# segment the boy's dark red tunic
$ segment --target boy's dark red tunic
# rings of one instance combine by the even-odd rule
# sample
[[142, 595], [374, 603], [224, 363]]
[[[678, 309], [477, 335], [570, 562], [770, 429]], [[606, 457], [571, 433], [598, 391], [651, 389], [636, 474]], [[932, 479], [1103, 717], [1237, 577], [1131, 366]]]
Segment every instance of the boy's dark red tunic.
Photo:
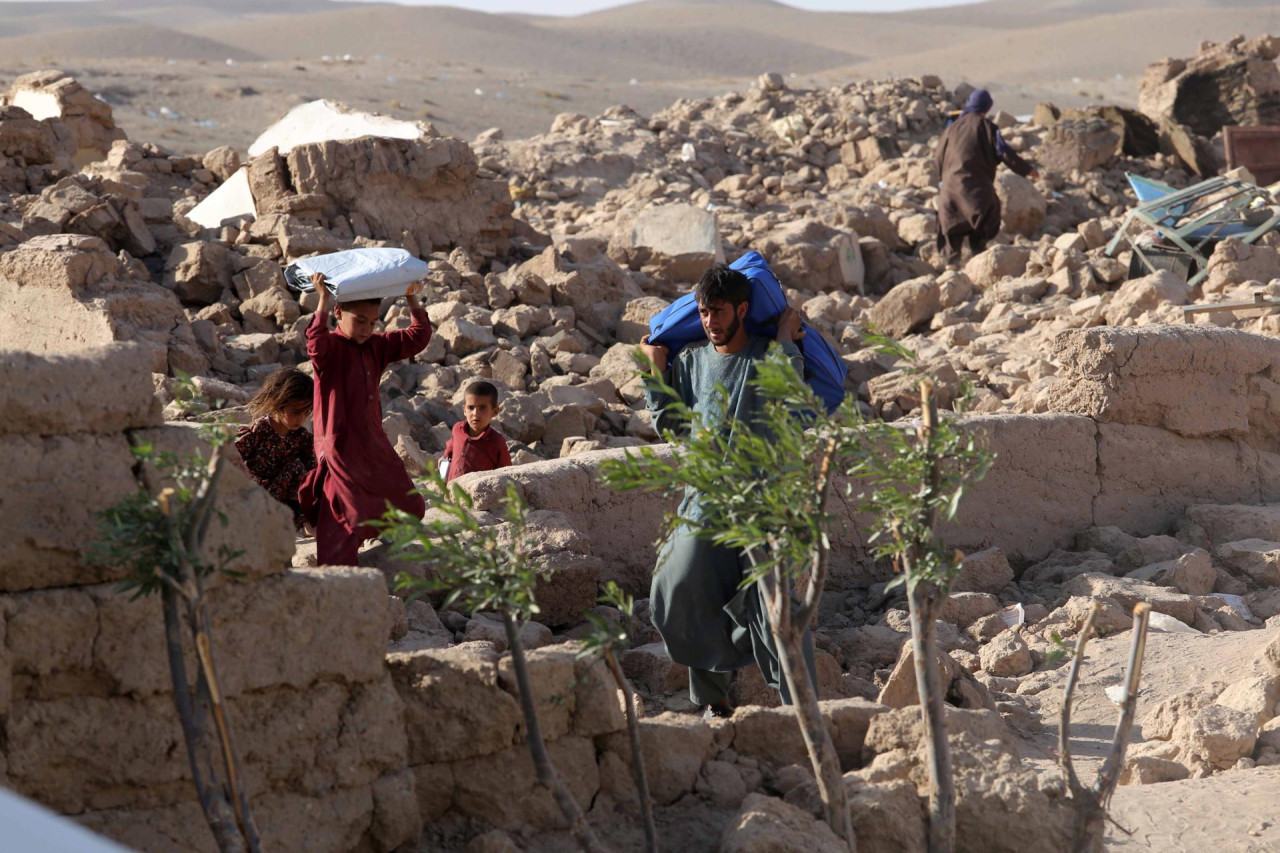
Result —
[[511, 457], [504, 437], [490, 426], [475, 437], [469, 435], [465, 421], [459, 421], [454, 426], [444, 451], [444, 456], [450, 460], [447, 482], [470, 472], [493, 470], [511, 465]]
[[384, 514], [388, 502], [400, 509], [421, 516], [425, 511], [425, 505], [383, 430], [379, 388], [382, 371], [393, 362], [408, 358], [426, 348], [432, 333], [425, 309], [412, 310], [413, 323], [408, 329], [372, 335], [364, 344], [357, 344], [337, 330], [329, 331], [328, 316], [317, 312], [306, 329], [307, 351], [313, 366], [315, 382], [313, 423], [317, 465], [300, 489], [299, 498], [305, 514], [317, 527], [317, 555], [320, 565], [355, 565], [360, 542], [376, 534], [363, 524]]

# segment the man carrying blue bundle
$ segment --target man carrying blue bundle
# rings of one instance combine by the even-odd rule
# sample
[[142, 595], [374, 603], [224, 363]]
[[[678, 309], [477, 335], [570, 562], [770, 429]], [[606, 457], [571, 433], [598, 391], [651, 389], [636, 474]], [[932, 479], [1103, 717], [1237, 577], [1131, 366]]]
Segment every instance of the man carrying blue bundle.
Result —
[[[728, 692], [733, 671], [755, 661], [769, 684], [782, 692], [783, 702], [790, 702], [757, 584], [742, 587], [745, 560], [740, 553], [697, 536], [682, 526], [667, 539], [659, 554], [650, 592], [650, 614], [672, 660], [689, 667], [690, 697], [709, 717], [732, 715]], [[718, 264], [703, 275], [695, 290], [700, 320], [708, 341], [684, 347], [668, 366], [669, 348], [642, 340], [641, 347], [656, 371], [687, 407], [702, 416], [706, 428], [719, 429], [730, 420], [756, 430], [765, 402], [753, 384], [757, 362], [765, 356], [770, 339], [748, 333], [745, 326], [752, 283], [743, 273]], [[800, 315], [788, 306], [779, 317], [776, 339], [799, 373], [804, 373], [803, 357], [796, 343], [805, 335]], [[652, 383], [646, 383], [646, 401], [659, 432], [686, 427], [669, 410], [672, 398]], [[679, 518], [696, 519], [701, 516], [700, 493], [687, 490], [678, 509]], [[811, 676], [817, 684], [810, 638], [806, 632], [804, 649]]]
[[988, 241], [997, 236], [1001, 223], [1001, 204], [995, 189], [996, 170], [1001, 162], [1020, 176], [1038, 177], [1035, 168], [1011, 149], [987, 114], [993, 106], [993, 99], [987, 89], [976, 89], [968, 98], [961, 116], [945, 130], [939, 142], [936, 157], [941, 177], [940, 190], [937, 200], [938, 227], [937, 248], [950, 266], [959, 261], [964, 240], [968, 238], [972, 253], [976, 254], [984, 250]]

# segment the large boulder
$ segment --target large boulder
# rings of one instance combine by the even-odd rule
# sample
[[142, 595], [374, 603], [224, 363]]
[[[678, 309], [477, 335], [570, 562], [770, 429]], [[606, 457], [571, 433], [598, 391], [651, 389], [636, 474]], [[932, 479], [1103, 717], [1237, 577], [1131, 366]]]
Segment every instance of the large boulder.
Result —
[[905, 335], [933, 317], [940, 307], [940, 289], [936, 279], [931, 275], [902, 282], [894, 287], [874, 305], [869, 313], [869, 321], [878, 333], [897, 338]]
[[1189, 127], [1197, 134], [1210, 138], [1227, 125], [1280, 125], [1280, 72], [1275, 61], [1280, 52], [1280, 40], [1268, 34], [1247, 40], [1240, 35], [1224, 43], [1205, 42], [1194, 57], [1164, 59], [1149, 65], [1140, 87], [1138, 104], [1141, 111], [1154, 118], [1165, 118]]
[[1034, 238], [1046, 216], [1047, 210], [1047, 201], [1031, 180], [1010, 171], [1002, 170], [996, 178], [996, 191], [1001, 203], [1001, 226], [1007, 233]]
[[1106, 166], [1115, 160], [1121, 148], [1121, 138], [1102, 119], [1081, 119], [1077, 120], [1061, 121], [1048, 130], [1037, 153], [1041, 167], [1061, 172], [1086, 172]]
[[712, 264], [725, 261], [715, 214], [689, 204], [674, 204], [647, 208], [639, 213], [629, 227], [623, 222], [623, 231], [614, 242], [625, 255], [633, 268], [646, 264], [653, 264], [674, 281], [695, 282]]

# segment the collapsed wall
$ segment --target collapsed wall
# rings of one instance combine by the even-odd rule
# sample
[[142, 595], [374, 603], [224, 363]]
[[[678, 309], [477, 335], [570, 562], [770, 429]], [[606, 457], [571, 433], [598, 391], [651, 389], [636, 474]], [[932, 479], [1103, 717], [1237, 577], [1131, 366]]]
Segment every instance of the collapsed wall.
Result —
[[[1116, 526], [1136, 536], [1166, 532], [1185, 508], [1196, 503], [1259, 503], [1280, 499], [1280, 460], [1275, 429], [1280, 412], [1280, 340], [1213, 326], [1161, 325], [1140, 327], [1097, 327], [1059, 333], [1054, 354], [1064, 367], [1038, 414], [968, 416], [964, 421], [997, 457], [987, 477], [968, 491], [956, 520], [944, 529], [947, 543], [969, 552], [997, 546], [1016, 562], [1035, 562], [1057, 547], [1067, 547], [1078, 532], [1092, 526]], [[602, 579], [614, 579], [641, 595], [647, 588], [665, 506], [657, 496], [611, 491], [600, 479], [602, 465], [629, 452], [626, 448], [577, 454], [568, 458], [468, 476], [458, 481], [476, 498], [479, 509], [496, 509], [512, 482], [532, 508], [564, 512], [604, 564]], [[845, 501], [844, 522], [834, 536], [831, 583], [835, 589], [864, 586], [882, 579], [864, 547], [869, 522]]]
[[248, 179], [258, 219], [250, 230], [255, 239], [276, 234], [285, 258], [291, 260], [315, 252], [351, 248], [358, 239], [396, 242], [416, 255], [459, 246], [486, 258], [506, 253], [514, 223], [510, 215], [513, 208], [506, 186], [496, 181], [479, 178], [475, 155], [464, 141], [442, 136], [426, 136], [412, 140], [374, 137], [306, 143], [295, 146], [284, 157], [274, 148], [248, 162]]

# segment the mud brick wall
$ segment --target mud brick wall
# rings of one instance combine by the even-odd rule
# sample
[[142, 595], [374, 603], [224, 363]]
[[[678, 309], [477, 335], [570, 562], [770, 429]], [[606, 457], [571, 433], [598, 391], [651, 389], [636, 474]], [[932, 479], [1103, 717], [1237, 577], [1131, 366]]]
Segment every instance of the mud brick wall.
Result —
[[[1165, 532], [1187, 506], [1196, 503], [1258, 503], [1280, 499], [1280, 341], [1211, 326], [1161, 325], [1141, 327], [1101, 327], [1060, 333], [1055, 357], [1065, 367], [1044, 414], [973, 416], [965, 421], [997, 456], [992, 470], [967, 494], [956, 521], [943, 532], [949, 544], [968, 551], [998, 546], [1014, 561], [1032, 562], [1069, 543], [1077, 532], [1094, 525], [1114, 525], [1139, 536]], [[602, 578], [618, 580], [639, 594], [648, 587], [665, 505], [655, 497], [634, 492], [614, 493], [599, 480], [601, 465], [630, 451], [619, 448], [461, 478], [481, 509], [496, 509], [512, 482], [533, 508], [559, 510], [590, 540], [592, 553], [603, 561]], [[831, 585], [836, 590], [883, 580], [864, 551], [868, 524], [846, 504], [846, 524], [835, 535]]]
[[[0, 352], [0, 468], [7, 473], [0, 503], [0, 732], [0, 783], [139, 850], [215, 850], [197, 804], [171, 690], [158, 597], [133, 600], [117, 591], [122, 569], [92, 565], [87, 555], [97, 533], [94, 515], [137, 488], [130, 439], [185, 453], [200, 451], [200, 437], [191, 429], [163, 426], [152, 389], [149, 351], [126, 343], [56, 357]], [[404, 708], [384, 662], [388, 625], [387, 590], [380, 572], [365, 569], [288, 569], [294, 546], [290, 513], [236, 470], [228, 470], [219, 499], [230, 525], [212, 538], [242, 551], [233, 564], [243, 579], [216, 578], [209, 591], [220, 674], [264, 845], [279, 850], [389, 850], [416, 837], [420, 828], [413, 774], [407, 770]]]

